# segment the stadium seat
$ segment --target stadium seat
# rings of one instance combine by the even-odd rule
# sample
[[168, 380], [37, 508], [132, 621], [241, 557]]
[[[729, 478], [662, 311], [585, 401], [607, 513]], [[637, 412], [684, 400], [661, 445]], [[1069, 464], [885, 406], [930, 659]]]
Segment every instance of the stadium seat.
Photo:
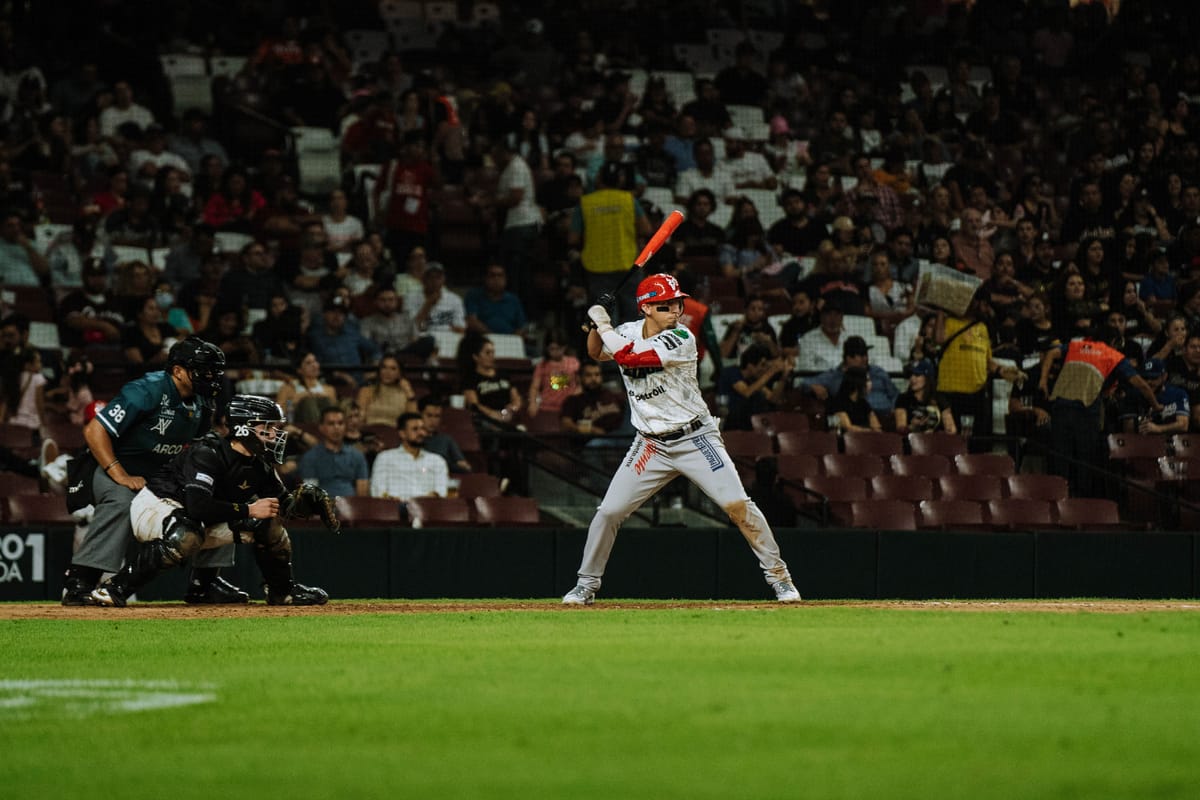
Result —
[[896, 475], [913, 476], [924, 476], [932, 479], [951, 474], [951, 462], [945, 456], [937, 455], [892, 455], [889, 460], [892, 473]]
[[888, 500], [873, 499], [850, 503], [850, 525], [857, 528], [873, 528], [885, 530], [916, 530], [917, 524], [915, 508], [912, 502], [905, 500]]
[[74, 525], [76, 521], [67, 510], [64, 499], [61, 495], [45, 494], [16, 494], [4, 496], [4, 502], [6, 507], [5, 518], [8, 523], [16, 525], [45, 524], [55, 524]]
[[887, 470], [886, 463], [882, 457], [877, 455], [852, 455], [834, 453], [821, 456], [822, 473], [827, 476], [866, 479], [885, 474]]
[[779, 477], [785, 480], [800, 482], [807, 478], [819, 475], [821, 471], [819, 457], [811, 454], [781, 454], [776, 457]]
[[751, 422], [754, 429], [773, 436], [785, 431], [806, 432], [810, 430], [810, 419], [808, 415], [800, 412], [791, 411], [757, 413], [751, 417]]
[[400, 437], [399, 432], [395, 425], [373, 424], [364, 426], [362, 430], [364, 434], [369, 433], [378, 438], [383, 449], [393, 449], [400, 446]]
[[964, 455], [968, 453], [967, 442], [962, 436], [942, 432], [935, 432], [931, 433], [910, 433], [908, 437], [909, 449], [913, 455], [940, 455], [952, 458], [958, 455]]
[[[812, 493], [799, 493], [800, 500], [798, 507], [806, 505], [810, 508], [820, 505], [822, 497], [829, 502], [831, 519], [849, 521], [849, 503], [868, 500], [866, 482], [860, 478], [846, 478], [823, 476], [813, 476], [803, 480], [803, 486]], [[797, 499], [798, 495], [792, 492], [793, 499]]]
[[977, 502], [965, 500], [928, 500], [920, 503], [919, 510], [918, 527], [936, 529], [956, 529], [971, 530], [985, 527], [983, 506]]
[[69, 422], [48, 422], [46, 426], [46, 435], [55, 441], [61, 453], [69, 453], [82, 448], [85, 444], [83, 433], [83, 426], [73, 424]]
[[932, 480], [924, 476], [911, 475], [907, 476], [897, 475], [879, 475], [870, 478], [871, 498], [881, 500], [902, 500], [912, 502], [918, 502], [935, 498], [935, 492]]
[[830, 431], [810, 431], [805, 432], [795, 431], [788, 431], [780, 432], [777, 436], [780, 454], [799, 454], [822, 455], [838, 452], [838, 444], [837, 435]]
[[938, 478], [939, 498], [945, 500], [962, 500], [983, 501], [1000, 500], [1003, 496], [1003, 485], [1001, 476], [950, 474]]
[[954, 457], [954, 463], [959, 473], [963, 475], [984, 475], [1004, 477], [1011, 476], [1016, 472], [1012, 458], [1008, 454], [986, 453], [958, 455]]
[[1032, 474], [1008, 476], [1005, 480], [1005, 487], [1008, 498], [1053, 501], [1066, 499], [1069, 494], [1067, 481], [1062, 477], [1050, 475]]
[[499, 496], [487, 497], [481, 496], [474, 498], [474, 506], [480, 522], [497, 527], [520, 527], [535, 526], [541, 524], [540, 514], [536, 500], [528, 497], [512, 496]]
[[1190, 458], [1196, 458], [1200, 457], [1200, 436], [1193, 434], [1175, 434], [1168, 439], [1166, 447], [1168, 453], [1179, 457]]
[[843, 434], [844, 452], [848, 455], [870, 455], [887, 456], [903, 454], [903, 439], [899, 434], [878, 432], [849, 431]]
[[1126, 475], [1132, 478], [1149, 479], [1157, 476], [1156, 460], [1167, 454], [1167, 437], [1151, 434], [1109, 434], [1107, 440], [1109, 459], [1120, 463]]
[[389, 498], [346, 496], [335, 498], [335, 505], [340, 519], [345, 527], [395, 527], [402, 524], [401, 505], [397, 500]]
[[773, 454], [774, 450], [773, 441], [768, 434], [756, 431], [732, 430], [723, 432], [722, 436], [727, 450], [731, 457], [755, 459], [761, 456]]
[[1031, 530], [1048, 529], [1054, 527], [1051, 502], [1045, 500], [1025, 499], [1010, 499], [992, 500], [987, 503], [987, 521], [994, 527], [1009, 530]]
[[1127, 527], [1121, 521], [1117, 501], [1099, 498], [1066, 498], [1055, 502], [1056, 519], [1060, 527], [1077, 530], [1102, 530], [1121, 529]]
[[470, 505], [465, 498], [418, 497], [406, 501], [413, 528], [460, 527], [473, 525]]
[[459, 481], [459, 496], [470, 501], [479, 497], [497, 497], [501, 495], [499, 478], [487, 473], [470, 472], [451, 476]]

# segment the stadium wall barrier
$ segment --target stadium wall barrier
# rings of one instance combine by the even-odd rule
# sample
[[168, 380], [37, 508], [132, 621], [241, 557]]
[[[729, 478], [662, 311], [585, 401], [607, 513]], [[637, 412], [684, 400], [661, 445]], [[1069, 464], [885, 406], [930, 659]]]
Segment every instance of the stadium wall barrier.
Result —
[[[973, 532], [788, 529], [776, 534], [801, 592], [809, 599], [1049, 598], [1074, 597], [1149, 598], [1200, 598], [1200, 532]], [[554, 598], [572, 587], [586, 532], [578, 529], [351, 529], [337, 537], [315, 528], [293, 530], [295, 575], [300, 582], [324, 587], [333, 598]], [[605, 576], [603, 597], [763, 600], [770, 597], [755, 560], [739, 533], [732, 529], [623, 529]], [[0, 534], [0, 600], [58, 600], [71, 554], [73, 532], [67, 528], [7, 527]], [[139, 596], [145, 600], [178, 600], [183, 594], [186, 570], [171, 570], [147, 586]], [[241, 547], [236, 566], [224, 572], [228, 579], [261, 599], [260, 578], [248, 547]]]

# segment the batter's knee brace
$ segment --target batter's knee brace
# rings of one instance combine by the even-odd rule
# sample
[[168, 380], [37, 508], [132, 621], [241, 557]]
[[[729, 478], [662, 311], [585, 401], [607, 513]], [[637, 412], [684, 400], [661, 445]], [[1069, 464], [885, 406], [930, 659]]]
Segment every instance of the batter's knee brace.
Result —
[[205, 536], [203, 524], [188, 517], [180, 509], [175, 511], [164, 521], [162, 541], [162, 556], [165, 566], [174, 566], [189, 558], [201, 549]]

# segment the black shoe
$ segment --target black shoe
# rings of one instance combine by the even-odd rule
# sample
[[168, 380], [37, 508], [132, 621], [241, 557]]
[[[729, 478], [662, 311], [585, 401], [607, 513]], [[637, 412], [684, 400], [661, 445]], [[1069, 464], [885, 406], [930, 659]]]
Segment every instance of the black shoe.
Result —
[[127, 606], [128, 593], [122, 586], [111, 581], [108, 581], [90, 593], [90, 604], [98, 606], [123, 608]]
[[64, 589], [61, 602], [63, 606], [90, 606], [95, 604], [92, 599], [91, 594], [95, 586], [95, 581], [90, 582], [82, 577], [68, 574], [64, 582]]
[[268, 605], [325, 605], [329, 599], [326, 591], [318, 587], [308, 587], [298, 583], [293, 583], [289, 593], [273, 593], [268, 586], [266, 596]]
[[218, 577], [206, 584], [191, 584], [184, 598], [185, 602], [189, 604], [245, 604], [249, 602], [249, 595], [222, 578]]

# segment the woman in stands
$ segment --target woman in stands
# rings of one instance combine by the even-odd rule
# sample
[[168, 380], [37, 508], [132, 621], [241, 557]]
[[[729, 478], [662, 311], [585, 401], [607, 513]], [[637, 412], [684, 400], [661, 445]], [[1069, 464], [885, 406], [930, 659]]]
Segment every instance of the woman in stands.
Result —
[[305, 350], [301, 352], [295, 370], [295, 377], [286, 381], [277, 394], [276, 401], [284, 410], [291, 422], [302, 423], [318, 422], [322, 409], [337, 403], [337, 394], [335, 388], [321, 380], [321, 364], [313, 352]]
[[168, 350], [174, 341], [175, 333], [174, 329], [164, 321], [162, 311], [154, 295], [145, 295], [139, 304], [135, 320], [122, 329], [122, 348], [131, 375], [139, 376], [146, 371], [163, 367], [166, 363]]
[[909, 367], [910, 379], [908, 388], [896, 399], [895, 414], [895, 425], [898, 433], [943, 431], [953, 434], [958, 432], [954, 417], [948, 401], [933, 389], [935, 368], [933, 362], [922, 359]]
[[251, 188], [245, 170], [236, 166], [230, 166], [223, 174], [221, 189], [208, 199], [203, 214], [204, 221], [213, 227], [222, 230], [250, 233], [257, 216], [267, 204], [263, 195]]
[[416, 411], [415, 395], [412, 387], [404, 376], [401, 364], [395, 356], [385, 355], [379, 360], [374, 381], [360, 389], [356, 397], [357, 406], [362, 410], [363, 425], [395, 425], [400, 415], [409, 411]]
[[460, 381], [465, 407], [473, 412], [477, 421], [505, 427], [512, 426], [522, 407], [522, 395], [508, 378], [498, 372], [495, 362], [495, 346], [489, 339], [479, 333], [468, 331], [461, 340], [457, 355]]
[[1186, 318], [1181, 314], [1173, 314], [1167, 321], [1155, 339], [1146, 350], [1147, 359], [1156, 359], [1165, 360], [1174, 358], [1175, 362], [1181, 359], [1188, 335], [1188, 327]]
[[841, 431], [859, 431], [866, 432], [882, 430], [881, 423], [866, 400], [869, 390], [870, 380], [864, 367], [850, 367], [845, 370], [842, 382], [837, 393], [827, 401], [826, 412], [832, 426]]
[[561, 410], [566, 398], [578, 392], [580, 363], [576, 357], [567, 353], [567, 339], [561, 331], [552, 330], [547, 337], [543, 352], [543, 357], [534, 370], [528, 394], [528, 408], [531, 415], [544, 412], [558, 414]]

